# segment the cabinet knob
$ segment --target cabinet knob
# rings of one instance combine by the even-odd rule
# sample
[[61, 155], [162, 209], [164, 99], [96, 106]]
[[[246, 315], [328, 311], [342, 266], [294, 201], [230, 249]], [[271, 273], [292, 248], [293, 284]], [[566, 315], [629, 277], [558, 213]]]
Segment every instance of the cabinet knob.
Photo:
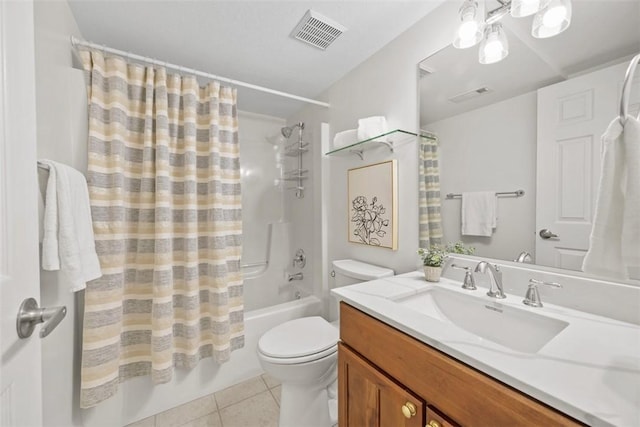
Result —
[[427, 425], [427, 427], [442, 427], [440, 423], [439, 422], [435, 420], [431, 420]]
[[416, 415], [416, 407], [413, 403], [409, 402], [406, 402], [402, 407], [402, 411], [403, 415], [407, 418], [410, 418]]

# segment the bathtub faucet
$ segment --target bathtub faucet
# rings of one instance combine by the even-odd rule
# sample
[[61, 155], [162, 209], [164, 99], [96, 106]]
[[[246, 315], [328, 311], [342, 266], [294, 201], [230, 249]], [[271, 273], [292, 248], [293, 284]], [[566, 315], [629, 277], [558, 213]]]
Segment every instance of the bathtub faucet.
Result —
[[300, 273], [292, 274], [287, 273], [287, 282], [290, 282], [296, 280], [303, 280], [303, 274], [302, 272], [298, 272]]

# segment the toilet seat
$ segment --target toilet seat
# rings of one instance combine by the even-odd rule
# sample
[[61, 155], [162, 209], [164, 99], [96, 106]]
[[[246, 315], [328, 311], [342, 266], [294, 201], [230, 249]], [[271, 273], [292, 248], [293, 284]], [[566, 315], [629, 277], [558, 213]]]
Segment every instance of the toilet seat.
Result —
[[309, 355], [294, 358], [290, 357], [286, 358], [280, 357], [274, 357], [268, 356], [263, 353], [258, 349], [258, 353], [260, 357], [265, 361], [270, 363], [282, 365], [293, 365], [302, 364], [315, 361], [334, 355], [337, 351], [338, 346], [336, 345], [322, 352], [316, 353]]
[[338, 329], [321, 317], [314, 316], [291, 320], [272, 329], [263, 335], [258, 342], [258, 352], [263, 359], [272, 363], [281, 364], [297, 364], [317, 360], [328, 356], [336, 352], [339, 335]]

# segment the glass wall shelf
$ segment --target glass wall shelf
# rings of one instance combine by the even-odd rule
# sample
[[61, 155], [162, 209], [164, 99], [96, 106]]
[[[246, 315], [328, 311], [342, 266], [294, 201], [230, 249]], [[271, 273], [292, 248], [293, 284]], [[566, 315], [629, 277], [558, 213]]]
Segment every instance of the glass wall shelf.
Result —
[[[362, 160], [364, 157], [363, 152], [382, 146], [386, 146], [390, 152], [394, 152], [394, 146], [399, 143], [418, 136], [416, 133], [398, 129], [393, 130], [353, 144], [335, 149], [324, 154], [327, 155], [337, 155], [341, 156], [353, 154], [358, 155]], [[434, 139], [432, 136], [424, 134], [419, 137], [427, 139]]]

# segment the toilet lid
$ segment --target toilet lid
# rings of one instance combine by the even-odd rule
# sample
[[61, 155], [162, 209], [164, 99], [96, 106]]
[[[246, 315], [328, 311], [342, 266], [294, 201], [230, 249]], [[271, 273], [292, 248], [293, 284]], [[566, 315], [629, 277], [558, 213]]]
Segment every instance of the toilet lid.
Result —
[[291, 320], [273, 328], [261, 337], [258, 344], [259, 351], [265, 355], [278, 358], [294, 358], [318, 353], [328, 349], [336, 345], [339, 338], [339, 333], [338, 329], [319, 316], [313, 316]]

